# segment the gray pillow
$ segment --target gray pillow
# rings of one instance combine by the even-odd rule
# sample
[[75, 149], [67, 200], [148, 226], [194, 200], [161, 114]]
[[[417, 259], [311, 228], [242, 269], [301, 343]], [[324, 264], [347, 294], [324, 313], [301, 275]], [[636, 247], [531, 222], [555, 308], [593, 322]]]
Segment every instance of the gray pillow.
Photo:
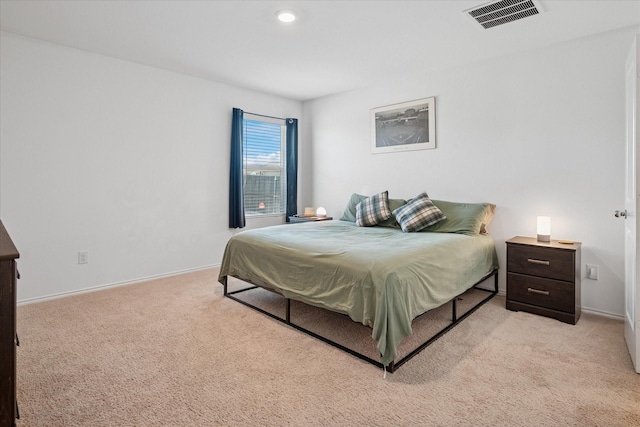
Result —
[[492, 220], [495, 210], [495, 205], [488, 203], [468, 203], [454, 202], [439, 200], [431, 200], [445, 215], [446, 219], [421, 230], [427, 232], [455, 233], [469, 235], [486, 234], [486, 227]]
[[368, 197], [355, 193], [354, 192], [351, 196], [342, 216], [340, 219], [343, 221], [356, 222], [356, 208], [358, 204]]
[[401, 228], [399, 224], [396, 219], [395, 215], [393, 215], [393, 211], [407, 203], [407, 201], [403, 199], [389, 199], [389, 208], [392, 212], [392, 216], [387, 220], [380, 222], [378, 226], [394, 228], [400, 229]]

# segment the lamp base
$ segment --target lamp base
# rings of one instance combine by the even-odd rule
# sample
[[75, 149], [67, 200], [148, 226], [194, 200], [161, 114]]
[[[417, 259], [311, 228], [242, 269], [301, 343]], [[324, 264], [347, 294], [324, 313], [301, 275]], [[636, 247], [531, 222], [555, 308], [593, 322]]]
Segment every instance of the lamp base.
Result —
[[542, 242], [550, 242], [550, 235], [545, 235], [537, 234], [537, 241]]

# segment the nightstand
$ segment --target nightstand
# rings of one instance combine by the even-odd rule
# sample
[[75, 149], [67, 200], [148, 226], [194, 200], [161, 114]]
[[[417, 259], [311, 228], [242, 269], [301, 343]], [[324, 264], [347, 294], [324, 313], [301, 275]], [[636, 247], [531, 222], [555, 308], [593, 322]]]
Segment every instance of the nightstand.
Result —
[[289, 223], [298, 223], [307, 222], [320, 221], [331, 220], [334, 218], [330, 217], [318, 217], [314, 216], [310, 217], [299, 216], [295, 215], [296, 216], [290, 216], [288, 217], [289, 221]]
[[581, 280], [580, 276], [581, 262], [581, 242], [575, 242], [568, 244], [560, 243], [556, 239], [549, 242], [539, 242], [534, 238], [517, 236], [507, 241], [507, 293], [506, 308], [515, 311], [524, 311], [557, 319], [566, 323], [574, 324], [578, 321], [581, 311]]

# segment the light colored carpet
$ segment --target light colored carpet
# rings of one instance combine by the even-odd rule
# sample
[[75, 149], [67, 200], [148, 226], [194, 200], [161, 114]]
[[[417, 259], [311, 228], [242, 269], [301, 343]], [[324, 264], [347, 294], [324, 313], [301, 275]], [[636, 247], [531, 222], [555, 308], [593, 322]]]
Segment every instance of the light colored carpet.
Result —
[[[380, 369], [267, 317], [220, 295], [221, 287], [216, 281], [217, 270], [213, 269], [19, 307], [18, 394], [21, 416], [18, 426], [170, 426], [251, 425], [482, 426], [640, 426], [640, 375], [634, 374], [623, 338], [621, 321], [584, 314], [576, 326], [529, 314], [506, 311], [504, 297], [495, 298], [384, 380]], [[342, 332], [343, 317], [336, 315], [334, 329]], [[354, 345], [366, 345], [367, 337], [353, 336]], [[330, 315], [322, 322], [333, 322]]]

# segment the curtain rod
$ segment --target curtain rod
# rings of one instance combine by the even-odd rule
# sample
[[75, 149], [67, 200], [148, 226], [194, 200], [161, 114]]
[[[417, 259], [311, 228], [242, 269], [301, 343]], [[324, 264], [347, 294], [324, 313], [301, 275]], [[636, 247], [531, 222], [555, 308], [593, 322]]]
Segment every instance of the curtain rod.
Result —
[[244, 112], [247, 114], [249, 114], [257, 116], [262, 117], [270, 118], [280, 120], [287, 120], [286, 118], [282, 118], [273, 116], [259, 114], [246, 111]]

